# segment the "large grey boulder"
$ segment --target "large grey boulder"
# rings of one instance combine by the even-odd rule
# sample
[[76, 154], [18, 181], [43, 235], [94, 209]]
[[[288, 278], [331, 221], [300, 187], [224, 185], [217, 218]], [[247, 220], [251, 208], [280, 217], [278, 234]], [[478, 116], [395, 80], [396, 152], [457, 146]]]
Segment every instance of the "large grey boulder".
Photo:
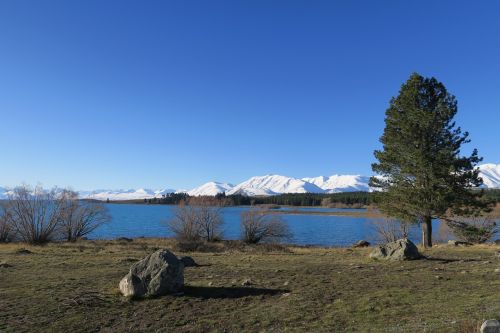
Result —
[[382, 245], [377, 246], [370, 254], [370, 258], [376, 259], [391, 260], [408, 260], [419, 259], [421, 256], [415, 244], [405, 237], [404, 239], [399, 239], [399, 240]]
[[120, 281], [119, 286], [120, 290], [124, 296], [134, 297], [155, 296], [159, 296], [178, 292], [184, 287], [184, 264], [171, 252], [167, 250], [159, 250], [132, 265], [128, 274]]
[[493, 319], [489, 320], [486, 320], [482, 325], [480, 329], [480, 332], [483, 333], [500, 333], [500, 321]]

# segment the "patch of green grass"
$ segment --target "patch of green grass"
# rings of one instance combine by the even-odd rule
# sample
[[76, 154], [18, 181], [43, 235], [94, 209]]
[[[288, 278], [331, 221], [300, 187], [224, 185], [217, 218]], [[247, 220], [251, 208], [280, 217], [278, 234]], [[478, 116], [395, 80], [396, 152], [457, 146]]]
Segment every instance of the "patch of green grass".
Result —
[[[464, 248], [439, 246], [424, 252], [430, 259], [404, 262], [387, 262], [373, 261], [368, 258], [370, 249], [251, 247], [230, 245], [213, 252], [174, 253], [191, 256], [202, 266], [185, 269], [185, 293], [181, 296], [170, 296], [141, 300], [130, 300], [121, 296], [117, 284], [127, 272], [132, 262], [160, 248], [176, 249], [173, 240], [137, 239], [129, 243], [110, 241], [87, 241], [70, 244], [65, 243], [34, 247], [18, 244], [0, 244], [0, 262], [8, 263], [10, 267], [0, 268], [0, 331], [11, 332], [59, 331], [68, 332], [110, 331], [115, 332], [136, 331], [197, 332], [214, 331], [367, 332], [474, 332], [484, 319], [500, 318], [500, 273], [493, 272], [500, 264], [493, 254], [498, 247], [487, 245]], [[241, 286], [244, 279], [251, 279], [251, 286]], [[18, 254], [20, 247], [29, 250], [30, 254]]]

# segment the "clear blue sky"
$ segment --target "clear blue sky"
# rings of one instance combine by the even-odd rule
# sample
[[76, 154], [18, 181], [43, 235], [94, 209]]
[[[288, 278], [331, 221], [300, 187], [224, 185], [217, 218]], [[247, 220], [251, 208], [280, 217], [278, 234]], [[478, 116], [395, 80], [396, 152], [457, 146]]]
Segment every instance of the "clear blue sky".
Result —
[[485, 162], [500, 163], [500, 1], [493, 1], [208, 1], [49, 1], [0, 0], [0, 185], [14, 186], [22, 182], [75, 187], [79, 189], [149, 187], [190, 188], [212, 179], [237, 183], [251, 176], [273, 173], [299, 177], [344, 173], [368, 175], [383, 127], [384, 113], [389, 101], [412, 72], [438, 77], [459, 100], [458, 124], [471, 133], [472, 147], [477, 147]]

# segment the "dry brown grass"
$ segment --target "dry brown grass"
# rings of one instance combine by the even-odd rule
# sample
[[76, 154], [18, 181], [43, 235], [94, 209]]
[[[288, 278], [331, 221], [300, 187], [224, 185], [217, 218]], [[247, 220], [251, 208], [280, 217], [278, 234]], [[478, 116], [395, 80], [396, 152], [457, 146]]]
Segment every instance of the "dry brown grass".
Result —
[[[132, 262], [160, 248], [176, 248], [174, 241], [157, 239], [137, 239], [131, 242], [103, 241], [85, 241], [72, 244], [50, 244], [44, 247], [35, 247], [18, 244], [0, 245], [0, 261], [12, 266], [0, 269], [0, 331], [11, 332], [53, 331], [58, 332], [202, 332], [281, 331], [302, 332], [472, 332], [484, 319], [500, 318], [500, 273], [493, 272], [500, 264], [494, 254], [500, 247], [491, 245], [472, 246], [467, 248], [438, 246], [424, 253], [430, 259], [407, 262], [379, 262], [368, 259], [369, 249], [277, 247], [243, 246], [236, 243], [220, 244], [217, 252], [192, 252], [175, 254], [192, 256], [201, 266], [185, 269], [186, 290], [184, 296], [169, 296], [132, 302], [121, 296], [117, 289], [119, 280], [126, 274]], [[251, 279], [251, 286], [241, 286], [243, 279]], [[21, 247], [33, 252], [24, 254], [17, 252]]]

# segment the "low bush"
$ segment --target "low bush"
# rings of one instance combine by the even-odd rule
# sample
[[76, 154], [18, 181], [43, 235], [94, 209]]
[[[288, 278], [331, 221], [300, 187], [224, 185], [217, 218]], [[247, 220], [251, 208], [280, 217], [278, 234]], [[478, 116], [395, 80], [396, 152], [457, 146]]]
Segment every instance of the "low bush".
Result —
[[292, 237], [287, 224], [278, 215], [270, 214], [266, 209], [251, 209], [253, 210], [246, 211], [241, 214], [241, 224], [242, 234], [241, 238], [245, 243], [254, 244], [261, 242], [278, 242]]
[[0, 206], [0, 243], [10, 242], [12, 240], [13, 236], [13, 231], [9, 221], [8, 213], [3, 206]]
[[183, 241], [181, 240], [174, 245], [176, 251], [183, 252], [204, 252], [208, 253], [215, 252], [224, 252], [224, 246], [219, 246], [219, 244], [210, 242], [200, 241]]
[[68, 241], [73, 242], [86, 236], [100, 226], [112, 220], [106, 208], [103, 204], [96, 202], [79, 200], [78, 193], [68, 190], [63, 190], [58, 196], [57, 200], [61, 202], [60, 205], [59, 229], [61, 236]]
[[174, 217], [167, 222], [169, 230], [174, 234], [176, 239], [186, 242], [190, 242], [204, 240], [209, 242], [222, 240], [222, 227], [223, 221], [221, 211], [222, 206], [219, 206], [217, 200], [206, 198], [192, 198], [187, 202], [182, 202], [174, 209]]
[[76, 241], [83, 238], [104, 223], [111, 219], [104, 205], [96, 202], [79, 200], [77, 193], [70, 190], [63, 190], [56, 188], [45, 190], [39, 186], [33, 188], [25, 185], [16, 188], [9, 192], [7, 201], [2, 205], [0, 215], [0, 241], [16, 240], [32, 244], [44, 244], [51, 241], [58, 240]]
[[60, 203], [57, 199], [56, 188], [50, 191], [46, 191], [40, 187], [31, 188], [27, 186], [21, 186], [14, 189], [9, 195], [5, 208], [7, 211], [7, 221], [15, 234], [16, 239], [32, 244], [43, 244], [56, 239], [60, 218]]
[[388, 218], [383, 218], [381, 219], [376, 219], [371, 222], [372, 229], [374, 230], [376, 241], [384, 243], [388, 243], [393, 242], [399, 239], [408, 238], [409, 232], [409, 224], [394, 219]]

